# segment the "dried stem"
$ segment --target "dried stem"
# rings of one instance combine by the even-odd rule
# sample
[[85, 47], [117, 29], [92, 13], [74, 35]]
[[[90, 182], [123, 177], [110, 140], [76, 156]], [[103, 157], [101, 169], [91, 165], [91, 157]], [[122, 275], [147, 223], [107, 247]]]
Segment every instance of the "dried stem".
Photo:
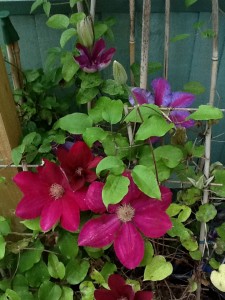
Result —
[[[130, 67], [135, 61], [135, 0], [130, 0], [129, 4], [130, 10], [130, 38], [129, 42], [130, 48]], [[131, 73], [131, 84], [133, 87], [134, 83], [134, 78], [132, 72]]]
[[169, 51], [169, 40], [170, 22], [170, 0], [165, 0], [165, 33], [164, 50], [164, 78], [167, 79], [168, 77], [168, 69]]
[[96, 0], [91, 0], [90, 9], [90, 15], [92, 19], [93, 23], [94, 23], [95, 18], [95, 14]]
[[[127, 125], [127, 129], [129, 141], [130, 146], [132, 146], [134, 142], [132, 128], [131, 123], [128, 123]], [[126, 105], [124, 105], [124, 110], [125, 116], [128, 115], [129, 111], [128, 113], [128, 106]]]
[[[219, 11], [218, 0], [212, 0], [212, 25], [214, 33], [213, 41], [212, 58], [211, 80], [210, 93], [209, 103], [213, 106], [214, 102], [216, 87], [217, 74], [218, 66], [218, 33]], [[205, 142], [205, 155], [204, 174], [206, 179], [208, 179], [210, 174], [210, 166], [211, 144], [211, 134], [212, 136], [211, 124], [207, 123]], [[199, 249], [204, 256], [206, 240], [207, 231], [206, 230], [206, 224], [201, 222], [200, 234]], [[205, 189], [203, 192], [203, 197], [202, 204], [205, 204], [209, 202], [209, 190]], [[199, 282], [198, 287], [196, 294], [196, 300], [201, 300], [201, 285]]]

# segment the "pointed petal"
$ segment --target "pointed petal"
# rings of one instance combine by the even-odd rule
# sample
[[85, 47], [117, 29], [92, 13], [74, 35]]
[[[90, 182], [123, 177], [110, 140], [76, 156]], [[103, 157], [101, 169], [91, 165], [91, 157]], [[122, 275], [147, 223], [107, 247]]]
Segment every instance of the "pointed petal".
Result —
[[62, 204], [61, 200], [54, 200], [47, 204], [43, 209], [41, 213], [40, 226], [43, 231], [47, 231], [51, 229], [60, 219], [61, 214], [62, 210]]
[[91, 66], [91, 63], [89, 59], [86, 55], [82, 55], [74, 57], [75, 60], [79, 65], [81, 69], [87, 68]]
[[[132, 94], [134, 95], [129, 97], [129, 102], [133, 105], [135, 105], [137, 100], [137, 103], [141, 105], [142, 104], [147, 104], [154, 103], [154, 98], [152, 94], [148, 91], [144, 89], [135, 87], [137, 88], [132, 88]], [[136, 102], [134, 99], [135, 96]]]
[[65, 171], [66, 173], [70, 173], [71, 165], [70, 161], [68, 160], [68, 156], [69, 150], [67, 150], [63, 147], [58, 147], [56, 154], [59, 161], [62, 167]]
[[111, 290], [114, 290], [118, 288], [116, 287], [121, 287], [125, 285], [126, 285], [126, 283], [123, 277], [118, 274], [113, 274], [109, 276], [108, 280], [108, 284]]
[[107, 63], [111, 62], [113, 56], [114, 56], [116, 49], [114, 48], [110, 48], [102, 54], [100, 58], [100, 64], [109, 64]]
[[102, 38], [100, 39], [99, 40], [95, 42], [94, 47], [92, 53], [92, 60], [94, 61], [98, 60], [96, 59], [101, 56], [101, 55], [104, 51], [106, 47], [105, 44], [105, 42]]
[[114, 296], [112, 291], [104, 289], [97, 289], [99, 290], [95, 290], [94, 293], [95, 300], [117, 300], [116, 296]]
[[102, 159], [102, 157], [97, 156], [95, 157], [89, 162], [88, 167], [89, 169], [94, 168], [95, 168]]
[[89, 208], [86, 201], [86, 195], [88, 190], [88, 186], [87, 188], [86, 186], [74, 192], [74, 195], [76, 199], [76, 201], [81, 211], [85, 211], [89, 210]]
[[149, 291], [140, 291], [136, 292], [134, 299], [135, 300], [152, 300], [153, 298], [153, 293]]
[[[172, 193], [170, 189], [164, 186], [160, 186], [160, 187], [161, 196], [160, 207], [162, 210], [166, 210], [168, 208], [172, 201]], [[156, 201], [158, 201], [157, 199]]]
[[40, 216], [42, 209], [46, 204], [49, 200], [49, 198], [44, 197], [43, 194], [38, 194], [40, 195], [28, 195], [23, 197], [21, 201], [17, 205], [15, 214], [19, 217], [25, 219], [32, 219], [37, 217]]
[[174, 124], [178, 127], [182, 127], [189, 128], [194, 126], [195, 124], [194, 120], [189, 120], [185, 121], [186, 118], [190, 115], [189, 112], [183, 111], [174, 111], [170, 113], [169, 117]]
[[62, 201], [62, 205], [61, 220], [60, 222], [62, 227], [66, 230], [71, 231], [75, 231], [78, 229], [80, 221], [80, 212], [78, 204], [77, 204], [75, 196], [74, 197], [73, 193], [66, 193], [63, 198]]
[[172, 107], [190, 107], [194, 101], [195, 100], [195, 96], [193, 94], [184, 92], [173, 92], [172, 95], [172, 99], [170, 105]]
[[113, 274], [112, 276], [111, 274], [108, 280], [108, 284], [111, 290], [114, 294], [116, 297], [116, 299], [120, 299], [124, 298], [129, 299], [133, 299], [135, 294], [133, 290], [131, 285], [126, 285], [126, 283], [124, 279], [118, 274]]
[[125, 267], [129, 269], [133, 269], [137, 267], [140, 263], [143, 258], [144, 254], [144, 242], [140, 234], [135, 227], [131, 222], [128, 222], [123, 224], [118, 232], [114, 242], [114, 246], [115, 252], [117, 256], [120, 261]]
[[104, 213], [106, 210], [106, 208], [104, 204], [103, 203], [102, 196], [102, 192], [104, 185], [104, 183], [100, 182], [93, 182], [89, 187], [86, 195], [85, 200], [89, 209], [95, 213], [100, 214]]
[[78, 44], [77, 42], [76, 47], [79, 51], [81, 55], [85, 55], [89, 60], [90, 56], [88, 48], [87, 48], [81, 44], [79, 42]]
[[155, 98], [155, 104], [159, 106], [164, 106], [166, 107], [170, 105], [171, 99], [171, 89], [169, 84], [168, 81], [163, 78], [158, 78], [154, 80], [153, 80], [151, 84], [154, 92]]
[[87, 246], [91, 247], [100, 248], [108, 245], [112, 243], [114, 240], [116, 233], [119, 229], [121, 225], [116, 215], [109, 215], [105, 214], [101, 216], [101, 217], [93, 219], [89, 221], [85, 224], [81, 230], [80, 235], [79, 233], [78, 244], [80, 246]]
[[34, 194], [35, 192], [37, 187], [38, 187], [42, 190], [46, 190], [47, 187], [48, 189], [48, 185], [46, 185], [46, 183], [40, 180], [38, 175], [39, 174], [28, 171], [22, 171], [24, 172], [20, 172], [14, 176], [13, 180], [23, 193], [24, 194]]
[[72, 167], [74, 167], [78, 166], [83, 168], [86, 169], [90, 161], [91, 162], [93, 159], [93, 155], [90, 149], [84, 142], [80, 141], [77, 141], [72, 147], [69, 152], [68, 160], [70, 161]]

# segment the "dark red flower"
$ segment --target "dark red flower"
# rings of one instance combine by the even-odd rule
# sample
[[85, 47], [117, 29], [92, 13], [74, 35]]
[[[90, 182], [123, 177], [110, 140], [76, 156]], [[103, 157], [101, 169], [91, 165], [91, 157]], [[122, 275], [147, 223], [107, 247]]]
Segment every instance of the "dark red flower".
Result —
[[114, 274], [110, 276], [108, 280], [108, 284], [110, 288], [110, 290], [104, 289], [99, 289], [95, 290], [94, 295], [95, 299], [98, 300], [149, 300], [153, 299], [153, 293], [149, 291], [139, 291], [135, 293], [131, 285], [127, 285], [125, 281], [121, 276], [117, 274]]
[[86, 182], [92, 182], [97, 178], [96, 173], [91, 169], [95, 168], [101, 159], [101, 157], [95, 157], [92, 153], [89, 147], [82, 141], [78, 141], [68, 150], [60, 146], [57, 151], [57, 156], [61, 164], [61, 166], [65, 172], [70, 182], [72, 189], [75, 191], [83, 187]]

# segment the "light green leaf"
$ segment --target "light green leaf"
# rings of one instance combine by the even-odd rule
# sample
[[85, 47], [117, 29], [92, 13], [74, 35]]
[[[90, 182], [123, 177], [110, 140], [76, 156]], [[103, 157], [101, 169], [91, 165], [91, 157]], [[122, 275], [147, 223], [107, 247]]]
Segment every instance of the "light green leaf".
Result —
[[172, 202], [166, 211], [169, 216], [172, 217], [176, 215], [178, 215], [178, 221], [183, 222], [184, 222], [188, 219], [191, 214], [191, 208], [185, 205], [180, 205]]
[[199, 82], [191, 81], [193, 82], [189, 82], [185, 84], [183, 90], [186, 92], [192, 93], [196, 95], [199, 95], [204, 93], [205, 91], [205, 89], [203, 85]]
[[91, 279], [96, 283], [100, 285], [104, 284], [105, 282], [105, 280], [101, 273], [99, 272], [95, 269], [93, 269], [90, 275]]
[[76, 29], [74, 28], [70, 28], [66, 30], [62, 33], [60, 40], [60, 44], [62, 48], [66, 45], [66, 44], [72, 37], [76, 36]]
[[52, 16], [48, 19], [48, 20], [46, 24], [50, 27], [56, 29], [66, 29], [69, 25], [69, 19], [66, 15], [62, 14], [56, 14]]
[[69, 52], [67, 52], [61, 59], [63, 67], [62, 68], [62, 75], [65, 81], [68, 82], [72, 79], [79, 69], [79, 66], [75, 61], [73, 57], [73, 54]]
[[93, 282], [89, 281], [84, 281], [80, 284], [79, 288], [82, 296], [82, 300], [93, 300], [94, 298], [94, 294], [95, 288]]
[[194, 251], [190, 251], [189, 253], [192, 259], [197, 260], [201, 260], [202, 256], [202, 255], [200, 250], [196, 250]]
[[75, 299], [73, 297], [74, 292], [73, 291], [70, 287], [62, 287], [62, 294], [59, 300], [71, 300]]
[[110, 275], [117, 271], [117, 266], [114, 264], [110, 262], [106, 262], [103, 267], [101, 271], [101, 273], [103, 277], [105, 280], [106, 282], [108, 279], [109, 275]]
[[59, 238], [57, 242], [57, 244], [63, 256], [70, 259], [74, 258], [77, 256], [79, 249], [77, 239], [77, 235], [64, 231], [63, 231], [59, 233]]
[[76, 26], [78, 22], [79, 22], [84, 19], [86, 15], [84, 14], [86, 13], [80, 12], [76, 12], [78, 13], [73, 13], [70, 17], [69, 22], [70, 20], [70, 24], [73, 24], [71, 25]]
[[69, 132], [69, 133], [76, 134], [82, 134], [86, 129], [87, 128], [92, 127], [92, 121], [90, 117], [85, 114], [81, 113], [74, 113], [72, 114], [66, 115], [66, 116], [59, 119], [54, 125], [54, 129], [56, 129], [60, 128]]
[[35, 231], [41, 231], [40, 224], [40, 218], [35, 218], [37, 219], [27, 220], [21, 221], [21, 223], [29, 229]]
[[4, 236], [7, 236], [11, 231], [9, 223], [9, 220], [6, 220], [4, 217], [0, 216], [0, 234]]
[[188, 7], [192, 5], [198, 1], [199, 0], [185, 0], [185, 4], [187, 8]]
[[69, 0], [70, 6], [72, 9], [74, 7], [76, 3], [80, 1], [81, 0]]
[[98, 99], [92, 108], [89, 112], [89, 115], [92, 119], [95, 124], [100, 122], [103, 121], [102, 113], [105, 107], [109, 106], [111, 99], [108, 97], [103, 96]]
[[18, 146], [12, 150], [12, 160], [15, 165], [18, 166], [23, 156], [23, 154], [25, 150], [25, 146], [26, 145], [22, 144]]
[[215, 120], [223, 118], [223, 114], [221, 110], [219, 108], [211, 106], [212, 105], [200, 105], [197, 111], [196, 111], [186, 118], [187, 120], [191, 119], [196, 120]]
[[37, 0], [32, 4], [31, 8], [30, 13], [31, 14], [40, 6], [44, 3], [44, 0]]
[[5, 293], [5, 294], [7, 298], [7, 299], [12, 300], [21, 300], [21, 298], [18, 294], [18, 293], [10, 289], [7, 289]]
[[225, 264], [221, 264], [218, 271], [212, 271], [210, 278], [213, 285], [219, 290], [223, 292], [225, 292]]
[[122, 159], [123, 158], [125, 157], [130, 158], [130, 146], [127, 138], [118, 133], [118, 134], [108, 132], [108, 133], [107, 137], [103, 140], [102, 139], [102, 143], [104, 150], [105, 154], [108, 156], [116, 156]]
[[90, 266], [89, 262], [86, 260], [80, 260], [74, 259], [76, 260], [70, 260], [66, 267], [66, 278], [67, 282], [73, 285], [78, 284], [83, 281], [87, 274]]
[[154, 256], [150, 263], [150, 264], [147, 265], [144, 272], [144, 281], [148, 280], [155, 281], [162, 280], [172, 274], [173, 270], [172, 264], [171, 263], [166, 261], [166, 260], [163, 256], [157, 255], [159, 256]]
[[109, 175], [104, 186], [102, 194], [103, 200], [103, 202], [107, 208], [109, 204], [116, 204], [120, 202], [128, 192], [128, 187], [130, 183], [129, 179], [128, 178], [123, 176]]
[[217, 270], [218, 268], [219, 270], [220, 264], [215, 258], [211, 258], [209, 261], [209, 263], [212, 268]]
[[4, 238], [1, 234], [0, 237], [0, 261], [5, 255], [5, 247], [6, 243]]
[[38, 299], [41, 300], [51, 299], [58, 300], [60, 299], [62, 292], [61, 288], [56, 284], [52, 282], [46, 281], [42, 283], [38, 291]]
[[100, 161], [101, 162], [97, 165], [96, 172], [98, 175], [103, 171], [108, 170], [106, 171], [110, 171], [110, 174], [117, 175], [118, 175], [122, 174], [125, 168], [125, 166], [122, 160], [115, 156], [108, 156], [106, 157]]
[[192, 234], [188, 233], [188, 235], [186, 236], [181, 236], [180, 239], [182, 246], [186, 248], [187, 250], [192, 252], [197, 250], [198, 248], [198, 244], [195, 238]]
[[225, 197], [225, 170], [223, 169], [217, 169], [213, 171], [213, 174], [215, 178], [213, 182], [218, 184], [222, 184], [222, 186], [213, 186], [209, 187], [211, 188], [213, 192], [222, 197]]
[[111, 124], [115, 124], [121, 121], [123, 112], [123, 104], [121, 100], [111, 100], [109, 106], [103, 108], [102, 115], [103, 119]]
[[94, 29], [95, 37], [96, 41], [98, 39], [105, 34], [108, 28], [109, 27], [105, 24], [103, 23], [99, 23], [95, 25], [94, 24]]
[[[98, 87], [103, 81], [100, 74], [98, 73], [81, 73], [80, 77], [82, 81], [81, 84], [81, 88], [84, 89], [82, 90], [91, 88], [95, 87]], [[111, 99], [109, 98], [108, 98], [109, 100]]]
[[[124, 119], [125, 122], [131, 122], [142, 123], [142, 120], [146, 120], [151, 116], [155, 115], [158, 116], [162, 116], [162, 112], [161, 112], [159, 107], [153, 104], [146, 104], [139, 106], [135, 106]], [[141, 118], [140, 116], [141, 114]]]
[[[183, 157], [183, 152], [178, 148], [174, 146], [170, 145], [164, 145], [166, 146], [161, 146], [156, 148], [154, 151], [156, 161], [157, 161], [161, 160], [167, 167], [171, 168], [175, 168], [181, 161]], [[172, 156], [171, 154], [172, 152]]]
[[145, 166], [141, 165], [136, 165], [132, 171], [132, 177], [135, 183], [141, 191], [147, 195], [152, 198], [159, 199], [161, 199], [161, 195], [158, 183], [157, 182], [156, 176], [154, 172], [149, 168]]
[[51, 8], [51, 3], [50, 2], [46, 2], [44, 3], [43, 4], [43, 9], [47, 17], [49, 17], [50, 12]]
[[83, 89], [81, 88], [78, 93], [76, 98], [76, 102], [79, 104], [85, 104], [91, 101], [98, 95], [99, 91], [100, 90], [96, 87], [92, 87], [94, 88]]
[[190, 34], [181, 34], [177, 35], [170, 39], [170, 42], [175, 42], [186, 39], [190, 37]]
[[62, 280], [64, 278], [65, 274], [65, 267], [63, 263], [59, 261], [58, 257], [55, 254], [51, 253], [50, 253], [48, 257], [48, 269], [50, 276], [56, 279], [58, 279], [58, 278]]
[[146, 241], [145, 244], [145, 249], [144, 256], [139, 266], [145, 266], [149, 264], [150, 264], [150, 263], [152, 259], [154, 254], [154, 250], [151, 242], [150, 241]]
[[105, 139], [108, 134], [108, 133], [103, 130], [102, 128], [98, 127], [90, 127], [92, 128], [87, 128], [83, 134], [83, 139], [88, 146], [91, 147], [95, 141], [101, 141]]
[[136, 140], [145, 140], [151, 137], [156, 136], [161, 137], [165, 135], [168, 131], [174, 127], [174, 124], [168, 124], [168, 123], [163, 117], [157, 116], [152, 116], [152, 117], [144, 121], [141, 125], [136, 134], [135, 139]]
[[107, 79], [109, 80], [104, 81], [104, 83], [102, 87], [102, 92], [112, 96], [115, 95], [120, 96], [124, 94], [124, 91], [122, 86], [117, 83], [113, 80], [111, 79]]
[[208, 204], [208, 203], [200, 206], [198, 211], [196, 213], [196, 219], [200, 222], [205, 222], [205, 223], [210, 221], [211, 220], [216, 216], [217, 212], [217, 211], [214, 205], [212, 204]]

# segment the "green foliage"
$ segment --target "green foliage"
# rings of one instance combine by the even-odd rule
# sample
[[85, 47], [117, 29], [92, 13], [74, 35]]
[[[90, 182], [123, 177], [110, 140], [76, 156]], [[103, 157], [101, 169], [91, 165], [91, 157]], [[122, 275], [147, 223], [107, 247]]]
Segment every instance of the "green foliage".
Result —
[[165, 279], [167, 277], [172, 274], [173, 268], [171, 263], [166, 261], [166, 260], [163, 256], [157, 255], [159, 256], [154, 256], [149, 264], [146, 266], [144, 274], [144, 278], [145, 282], [147, 280], [156, 281]]
[[54, 125], [54, 129], [56, 129], [60, 128], [69, 132], [69, 133], [76, 134], [81, 134], [86, 130], [84, 129], [88, 128], [92, 126], [92, 121], [86, 114], [80, 113], [74, 113], [72, 114], [66, 115], [66, 116], [59, 119]]
[[197, 111], [191, 114], [187, 119], [200, 120], [206, 120], [204, 121], [211, 120], [217, 120], [223, 118], [223, 114], [221, 110], [219, 108], [213, 107], [210, 105], [200, 105]]
[[[73, 284], [78, 284], [82, 282], [85, 278], [88, 272], [90, 265], [88, 261], [87, 260], [71, 259], [67, 265], [66, 266], [66, 275], [65, 277], [68, 283]], [[79, 273], [78, 271], [79, 269]]]
[[48, 20], [46, 24], [50, 27], [54, 29], [66, 29], [69, 25], [70, 21], [68, 17], [62, 14], [56, 14], [52, 16], [48, 19]]
[[192, 81], [187, 83], [186, 83], [183, 88], [184, 91], [187, 92], [192, 93], [196, 95], [200, 95], [204, 93], [205, 93], [205, 89], [203, 85], [199, 82]]
[[189, 7], [198, 1], [199, 0], [185, 0], [185, 3], [186, 7]]
[[111, 173], [109, 174], [118, 175], [122, 174], [125, 168], [125, 166], [122, 160], [115, 156], [108, 156], [101, 160], [96, 169], [96, 174], [98, 174], [98, 175], [102, 172], [107, 170], [108, 171]]
[[196, 213], [196, 219], [201, 222], [208, 222], [213, 219], [214, 219], [217, 213], [217, 211], [214, 205], [212, 204], [204, 204], [200, 206], [198, 211]]

